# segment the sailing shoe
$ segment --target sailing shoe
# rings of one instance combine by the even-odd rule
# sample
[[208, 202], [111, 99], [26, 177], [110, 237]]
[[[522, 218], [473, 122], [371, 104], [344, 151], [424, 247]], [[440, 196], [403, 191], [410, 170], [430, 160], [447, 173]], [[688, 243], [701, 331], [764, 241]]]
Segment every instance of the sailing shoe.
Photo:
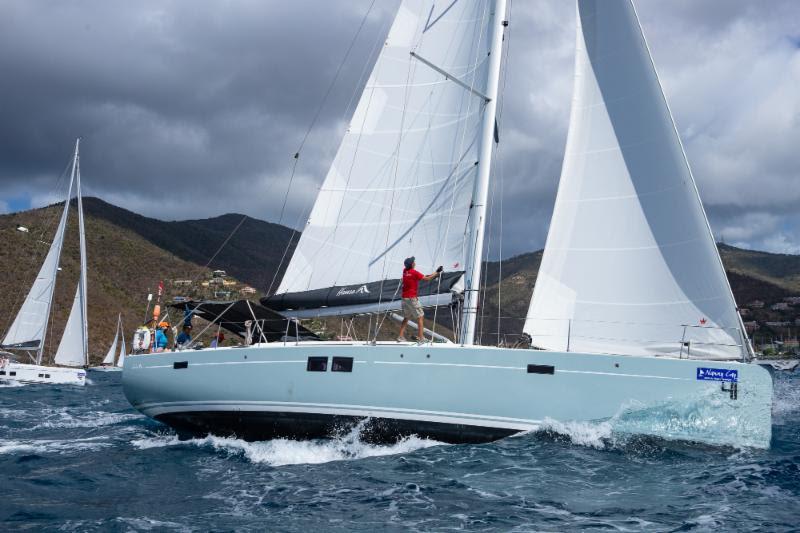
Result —
[[396, 338], [397, 342], [407, 342], [405, 338], [406, 337], [400, 336]]

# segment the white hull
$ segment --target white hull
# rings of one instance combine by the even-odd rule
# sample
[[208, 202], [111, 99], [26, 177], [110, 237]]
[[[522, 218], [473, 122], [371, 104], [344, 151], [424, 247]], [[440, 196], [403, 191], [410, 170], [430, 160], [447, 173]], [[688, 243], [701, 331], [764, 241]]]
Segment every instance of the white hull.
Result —
[[[736, 446], [769, 447], [771, 438], [772, 377], [757, 364], [505, 349], [474, 346], [305, 342], [127, 356], [122, 377], [125, 395], [136, 409], [177, 429], [180, 433], [234, 435], [251, 440], [279, 437], [317, 438], [368, 417], [375, 421], [366, 437], [389, 441], [411, 433], [450, 442], [485, 442], [523, 431], [538, 429], [550, 422], [611, 422], [618, 432]], [[736, 383], [708, 380], [698, 377], [705, 368], [736, 375]], [[324, 362], [325, 370], [313, 371], [309, 358]], [[351, 365], [352, 371], [341, 370], [341, 361]], [[337, 372], [333, 358], [341, 358]]]
[[0, 369], [0, 381], [7, 382], [29, 383], [42, 384], [64, 384], [77, 385], [81, 386], [85, 385], [86, 371], [82, 368], [75, 368], [37, 365], [13, 362], [9, 362]]

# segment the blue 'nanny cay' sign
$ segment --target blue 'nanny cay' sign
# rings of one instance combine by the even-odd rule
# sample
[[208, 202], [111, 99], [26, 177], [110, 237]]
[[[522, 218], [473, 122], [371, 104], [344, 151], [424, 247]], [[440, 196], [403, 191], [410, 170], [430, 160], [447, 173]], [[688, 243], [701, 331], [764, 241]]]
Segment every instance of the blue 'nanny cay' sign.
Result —
[[733, 383], [738, 382], [738, 370], [729, 369], [709, 368], [698, 367], [697, 372], [696, 379], [701, 380], [714, 381], [731, 382]]

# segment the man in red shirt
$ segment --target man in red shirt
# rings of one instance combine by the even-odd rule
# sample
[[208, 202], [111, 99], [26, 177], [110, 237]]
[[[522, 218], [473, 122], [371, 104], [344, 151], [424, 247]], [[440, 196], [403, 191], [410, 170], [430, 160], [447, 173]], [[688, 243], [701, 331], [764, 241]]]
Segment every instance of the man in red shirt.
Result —
[[398, 342], [406, 342], [404, 335], [409, 320], [416, 320], [418, 325], [418, 337], [421, 342], [424, 338], [424, 311], [418, 299], [418, 285], [421, 280], [428, 281], [432, 280], [439, 276], [443, 270], [441, 266], [432, 274], [426, 276], [415, 269], [415, 258], [412, 256], [404, 260], [404, 267], [402, 278], [402, 299], [403, 319], [398, 338]]

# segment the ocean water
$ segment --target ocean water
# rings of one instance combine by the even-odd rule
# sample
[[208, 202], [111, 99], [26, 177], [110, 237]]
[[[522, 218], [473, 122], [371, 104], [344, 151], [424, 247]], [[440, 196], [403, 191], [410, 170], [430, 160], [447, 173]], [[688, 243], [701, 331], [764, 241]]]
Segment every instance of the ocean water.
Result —
[[413, 438], [388, 447], [361, 443], [357, 430], [336, 440], [305, 442], [278, 440], [253, 443], [214, 437], [180, 442], [171, 430], [134, 412], [121, 393], [120, 375], [91, 373], [87, 387], [0, 386], [0, 530], [105, 531], [456, 531], [584, 531], [798, 531], [800, 527], [800, 374], [777, 376], [772, 449], [766, 450], [702, 447], [684, 443], [615, 435], [613, 424], [550, 424], [547, 429], [483, 445], [449, 445]]

